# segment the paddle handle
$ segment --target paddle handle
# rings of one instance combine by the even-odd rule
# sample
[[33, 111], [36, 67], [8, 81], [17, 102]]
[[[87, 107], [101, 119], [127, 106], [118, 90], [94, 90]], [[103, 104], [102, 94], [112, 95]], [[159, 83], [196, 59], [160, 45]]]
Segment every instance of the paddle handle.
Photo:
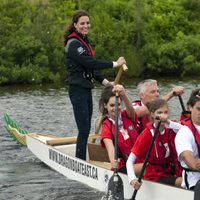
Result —
[[124, 64], [122, 65], [123, 71], [129, 70], [128, 69], [128, 68], [126, 64]]
[[[138, 180], [140, 183], [143, 177], [146, 166], [148, 162], [149, 157], [153, 146], [154, 142], [159, 131], [160, 126], [161, 122], [162, 121], [159, 121], [156, 127], [153, 138], [152, 139], [147, 153], [144, 161], [140, 175], [138, 179]], [[136, 195], [138, 190], [135, 189], [133, 194], [132, 196], [132, 200], [135, 200]]]
[[179, 100], [183, 111], [184, 113], [186, 111], [183, 101], [182, 97], [180, 96], [182, 95], [178, 95]]
[[120, 79], [123, 72], [123, 71], [127, 71], [128, 69], [128, 67], [124, 64], [121, 66], [120, 67], [116, 76], [115, 80], [114, 81], [114, 85], [118, 84]]

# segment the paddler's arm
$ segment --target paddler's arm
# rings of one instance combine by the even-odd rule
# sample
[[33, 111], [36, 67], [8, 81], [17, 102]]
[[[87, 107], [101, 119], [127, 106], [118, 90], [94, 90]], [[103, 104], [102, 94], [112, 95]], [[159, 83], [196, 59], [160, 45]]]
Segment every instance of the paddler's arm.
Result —
[[126, 109], [127, 116], [133, 121], [135, 120], [135, 112], [131, 102], [126, 94], [124, 87], [121, 85], [117, 85], [115, 86], [114, 87], [114, 91], [118, 92], [119, 95], [124, 102]]
[[142, 184], [142, 182], [139, 182], [136, 176], [134, 169], [134, 165], [136, 161], [136, 155], [132, 153], [130, 153], [129, 157], [126, 163], [127, 173], [129, 180], [130, 185], [132, 185], [134, 189], [138, 190]]
[[116, 160], [115, 161], [114, 157], [115, 159], [114, 154], [115, 156], [114, 152], [115, 154], [114, 150], [115, 151], [113, 142], [112, 140], [108, 138], [104, 138], [103, 141], [107, 150], [109, 159], [112, 167], [114, 168], [118, 167], [116, 165], [118, 164]]
[[140, 106], [136, 106], [132, 105], [134, 109], [136, 114], [137, 114], [138, 117], [148, 116], [149, 115], [149, 111], [147, 107], [144, 105]]
[[181, 157], [190, 169], [196, 170], [200, 170], [200, 159], [195, 159], [193, 152], [192, 152], [188, 150], [184, 151], [180, 154]]
[[166, 128], [174, 129], [172, 130], [176, 133], [177, 133], [183, 125], [177, 122], [170, 120], [169, 119], [165, 125]]
[[184, 93], [184, 87], [180, 86], [176, 86], [173, 88], [172, 89], [169, 93], [162, 97], [162, 99], [167, 100], [165, 101], [169, 101], [172, 97], [176, 96], [181, 95]]

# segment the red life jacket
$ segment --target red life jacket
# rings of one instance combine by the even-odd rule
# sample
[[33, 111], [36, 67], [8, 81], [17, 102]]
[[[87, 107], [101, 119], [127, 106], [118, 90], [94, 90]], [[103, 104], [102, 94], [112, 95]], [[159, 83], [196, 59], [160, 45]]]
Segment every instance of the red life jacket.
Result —
[[[165, 133], [162, 135], [158, 134], [155, 140], [153, 148], [149, 158], [147, 168], [146, 166], [145, 178], [151, 180], [157, 181], [159, 178], [163, 177], [180, 176], [181, 176], [182, 170], [182, 169], [178, 161], [177, 152], [176, 152], [174, 140], [175, 140], [175, 133], [172, 129], [166, 128], [165, 129]], [[156, 131], [155, 129], [152, 125], [152, 123], [148, 123], [146, 127], [148, 127], [143, 131], [147, 131], [151, 133]]]
[[195, 140], [196, 144], [197, 144], [199, 156], [200, 154], [200, 134], [199, 134], [197, 129], [195, 127], [190, 118], [189, 120], [188, 120], [183, 124], [187, 126], [188, 126], [192, 133], [193, 133]]
[[191, 118], [191, 112], [189, 111], [184, 111], [181, 113], [180, 120], [181, 124], [185, 125], [184, 124], [185, 122]]
[[[149, 123], [150, 119], [149, 121], [149, 116], [144, 116], [142, 117], [138, 117], [136, 124], [137, 124], [136, 127], [136, 129], [139, 134], [146, 128], [146, 124]], [[140, 100], [135, 100], [137, 101], [133, 101], [132, 103], [138, 105], [138, 106], [142, 106], [142, 104]]]
[[72, 38], [77, 38], [88, 50], [91, 56], [94, 57], [94, 52], [91, 46], [87, 43], [75, 32], [71, 33], [68, 37], [67, 36], [68, 40]]
[[[120, 168], [124, 166], [127, 159], [131, 151], [131, 149], [135, 142], [137, 138], [138, 134], [134, 127], [134, 123], [127, 117], [126, 112], [122, 112], [121, 114], [122, 118], [123, 126], [124, 131], [126, 131], [129, 137], [126, 139], [124, 138], [123, 133], [123, 132], [121, 132], [119, 128], [118, 132], [118, 153], [119, 153], [118, 157], [121, 157], [119, 167]], [[115, 131], [115, 126], [107, 117], [103, 123], [103, 125], [106, 125], [110, 129], [112, 136], [113, 143], [114, 143]]]

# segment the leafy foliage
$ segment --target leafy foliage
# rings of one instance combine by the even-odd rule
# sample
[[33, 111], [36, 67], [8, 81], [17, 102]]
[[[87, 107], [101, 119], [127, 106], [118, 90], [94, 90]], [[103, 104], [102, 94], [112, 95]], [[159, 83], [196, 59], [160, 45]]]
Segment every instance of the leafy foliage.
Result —
[[200, 1], [196, 0], [164, 0], [102, 0], [8, 0], [1, 0], [0, 7], [0, 75], [0, 84], [56, 82], [65, 80], [67, 73], [64, 63], [63, 44], [63, 38], [64, 30], [75, 10], [80, 9], [86, 10], [90, 13], [91, 17], [92, 28], [90, 34], [90, 39], [95, 52], [96, 58], [115, 60], [120, 56], [125, 56], [129, 70], [129, 76], [138, 76], [150, 74], [174, 75], [183, 76], [194, 74], [200, 74], [200, 58], [199, 54], [200, 46]]
[[183, 76], [191, 74], [194, 72], [200, 74], [199, 65], [199, 60], [198, 51], [196, 52], [191, 48], [195, 42], [196, 51], [199, 47], [199, 43], [198, 40], [200, 32], [200, 16], [199, 12], [200, 4], [198, 0], [194, 0], [190, 1], [186, 0], [180, 0], [176, 1], [172, 0], [154, 0], [156, 1], [146, 0], [143, 1], [139, 0], [106, 0], [92, 1], [82, 0], [81, 3], [82, 7], [91, 13], [93, 22], [93, 30], [91, 35], [92, 41], [96, 44], [95, 48], [95, 52], [98, 57], [109, 58], [116, 58], [121, 55], [124, 55], [127, 61], [129, 68], [129, 76], [146, 76], [150, 74], [162, 74]]
[[0, 52], [0, 62], [1, 68], [4, 72], [0, 81], [0, 84], [11, 83], [38, 83], [52, 81], [58, 81], [58, 74], [60, 74], [60, 78], [66, 76], [66, 71], [63, 60], [63, 43], [62, 39], [66, 20], [72, 14], [75, 4], [66, 0], [60, 1], [36, 0], [38, 1], [28, 0], [9, 0], [11, 1], [1, 0], [3, 2], [0, 4], [1, 30], [0, 43], [1, 47]]

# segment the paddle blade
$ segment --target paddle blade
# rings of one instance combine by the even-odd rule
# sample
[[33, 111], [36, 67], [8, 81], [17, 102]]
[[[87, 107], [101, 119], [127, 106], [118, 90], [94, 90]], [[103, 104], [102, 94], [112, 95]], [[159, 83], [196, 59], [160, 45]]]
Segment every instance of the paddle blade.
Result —
[[196, 185], [194, 189], [194, 200], [199, 200], [200, 198], [200, 180], [199, 180]]
[[121, 178], [118, 174], [114, 174], [110, 179], [108, 185], [108, 190], [106, 196], [103, 197], [102, 200], [124, 200], [124, 195], [123, 182]]

